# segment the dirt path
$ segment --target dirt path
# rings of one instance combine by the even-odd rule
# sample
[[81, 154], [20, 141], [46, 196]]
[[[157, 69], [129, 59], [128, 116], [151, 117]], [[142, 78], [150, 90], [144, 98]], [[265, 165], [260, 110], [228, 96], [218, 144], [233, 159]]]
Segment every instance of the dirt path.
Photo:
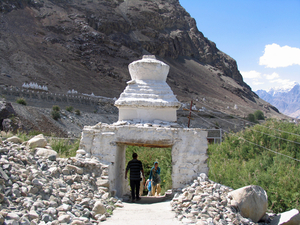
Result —
[[124, 203], [124, 208], [118, 208], [113, 211], [113, 216], [109, 218], [102, 224], [108, 225], [112, 224], [113, 225], [131, 225], [135, 224], [152, 225], [182, 225], [182, 223], [175, 218], [175, 213], [171, 210], [170, 201], [163, 202], [150, 204], [128, 203]]

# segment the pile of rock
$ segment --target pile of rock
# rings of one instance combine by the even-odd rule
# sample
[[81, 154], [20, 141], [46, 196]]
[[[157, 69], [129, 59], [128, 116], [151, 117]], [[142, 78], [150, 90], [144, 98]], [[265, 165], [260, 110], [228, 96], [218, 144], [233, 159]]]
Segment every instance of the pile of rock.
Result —
[[107, 218], [116, 207], [123, 207], [121, 200], [110, 196], [109, 190], [108, 173], [108, 166], [100, 163], [97, 158], [92, 158], [82, 149], [77, 151], [76, 157], [66, 158], [57, 158], [57, 153], [48, 146], [46, 140], [41, 134], [22, 144], [20, 139], [16, 137], [9, 138], [0, 144], [0, 224], [60, 224], [97, 224]]
[[218, 183], [209, 180], [206, 174], [202, 173], [193, 183], [193, 184], [181, 190], [181, 192], [176, 193], [172, 201], [171, 202], [172, 210], [176, 212], [176, 217], [181, 221], [187, 224], [208, 225], [222, 225], [261, 224], [266, 224], [277, 225], [281, 224], [290, 225], [300, 225], [300, 218], [299, 211], [295, 209], [278, 215], [271, 213], [266, 213], [268, 204], [267, 194], [261, 187], [253, 185], [234, 190]]

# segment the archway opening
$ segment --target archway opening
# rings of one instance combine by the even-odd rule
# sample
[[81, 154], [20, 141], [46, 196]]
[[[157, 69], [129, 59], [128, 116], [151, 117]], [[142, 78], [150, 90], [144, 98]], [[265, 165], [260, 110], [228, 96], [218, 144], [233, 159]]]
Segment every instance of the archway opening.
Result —
[[[134, 152], [138, 154], [138, 159], [142, 162], [145, 175], [146, 182], [149, 177], [151, 169], [154, 165], [154, 162], [158, 162], [158, 166], [160, 167], [160, 176], [161, 184], [160, 182], [161, 190], [158, 196], [164, 196], [168, 189], [172, 189], [172, 147], [149, 147], [133, 145], [128, 145], [126, 149], [126, 158], [125, 169], [128, 162], [132, 159], [132, 155]], [[144, 184], [143, 192], [143, 196], [148, 196], [148, 191]], [[129, 186], [129, 181], [128, 184]]]

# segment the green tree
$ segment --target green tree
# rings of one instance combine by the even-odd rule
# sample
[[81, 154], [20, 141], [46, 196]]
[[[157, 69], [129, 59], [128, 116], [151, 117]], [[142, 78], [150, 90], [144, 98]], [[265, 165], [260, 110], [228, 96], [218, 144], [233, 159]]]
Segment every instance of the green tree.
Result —
[[67, 106], [66, 109], [68, 112], [72, 112], [73, 111], [73, 107], [71, 106]]
[[53, 110], [52, 109], [51, 114], [52, 118], [55, 120], [57, 120], [61, 118], [60, 113], [59, 111]]
[[255, 115], [256, 120], [264, 120], [265, 118], [264, 117], [264, 113], [260, 110], [258, 110], [254, 112], [254, 117]]
[[59, 112], [60, 111], [60, 107], [57, 105], [53, 105], [52, 110], [54, 111], [58, 111]]
[[57, 120], [61, 118], [60, 113], [60, 107], [57, 105], [53, 105], [51, 113], [52, 118], [55, 120]]
[[255, 116], [255, 115], [250, 113], [249, 115], [248, 113], [247, 120], [253, 123], [256, 123], [257, 122]]

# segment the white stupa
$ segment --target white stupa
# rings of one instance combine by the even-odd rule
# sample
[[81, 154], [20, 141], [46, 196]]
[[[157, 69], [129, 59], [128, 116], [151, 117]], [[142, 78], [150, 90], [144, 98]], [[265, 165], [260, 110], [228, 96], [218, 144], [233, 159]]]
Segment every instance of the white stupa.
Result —
[[115, 101], [115, 106], [119, 108], [119, 121], [133, 120], [150, 121], [158, 120], [170, 122], [176, 122], [177, 120], [176, 110], [180, 108], [181, 104], [176, 98], [166, 81], [170, 66], [156, 59], [154, 55], [144, 55], [142, 60], [135, 61], [128, 65], [131, 78], [131, 80], [127, 82], [127, 86], [121, 94], [119, 99]]

